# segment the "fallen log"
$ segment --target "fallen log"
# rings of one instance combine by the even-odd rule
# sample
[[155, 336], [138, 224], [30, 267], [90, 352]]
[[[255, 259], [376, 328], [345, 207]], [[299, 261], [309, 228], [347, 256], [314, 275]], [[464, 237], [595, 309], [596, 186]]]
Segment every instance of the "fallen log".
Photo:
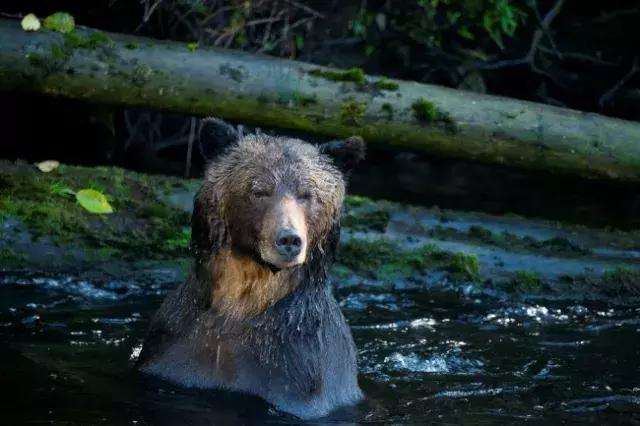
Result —
[[65, 35], [48, 31], [24, 32], [17, 21], [0, 19], [0, 90], [33, 92], [123, 107], [141, 107], [202, 115], [212, 115], [256, 125], [291, 129], [332, 137], [360, 134], [369, 143], [393, 148], [415, 150], [448, 157], [465, 158], [529, 169], [580, 175], [589, 178], [606, 178], [640, 182], [640, 124], [593, 114], [512, 99], [465, 92], [431, 85], [367, 76], [358, 69], [342, 71], [305, 63], [228, 50], [199, 48], [195, 45], [80, 29]]

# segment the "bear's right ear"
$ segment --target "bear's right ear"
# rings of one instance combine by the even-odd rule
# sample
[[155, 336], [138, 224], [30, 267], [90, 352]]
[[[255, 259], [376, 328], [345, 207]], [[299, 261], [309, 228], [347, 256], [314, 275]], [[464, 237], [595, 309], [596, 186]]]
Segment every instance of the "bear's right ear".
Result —
[[212, 117], [204, 118], [200, 123], [199, 139], [200, 151], [205, 160], [210, 160], [218, 156], [224, 152], [226, 148], [238, 142], [241, 137], [240, 133], [231, 125], [218, 118]]
[[366, 147], [363, 139], [359, 136], [352, 136], [346, 139], [330, 141], [322, 144], [319, 147], [320, 152], [330, 157], [334, 163], [344, 174], [348, 174], [357, 164], [365, 158]]

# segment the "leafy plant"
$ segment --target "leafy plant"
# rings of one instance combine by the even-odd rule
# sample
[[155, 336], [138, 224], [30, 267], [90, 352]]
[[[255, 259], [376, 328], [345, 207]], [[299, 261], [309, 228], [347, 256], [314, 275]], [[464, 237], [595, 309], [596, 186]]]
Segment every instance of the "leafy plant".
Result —
[[69, 33], [73, 31], [75, 27], [75, 21], [73, 17], [69, 14], [65, 12], [57, 12], [45, 18], [43, 25], [46, 29], [63, 33]]
[[30, 13], [23, 17], [22, 22], [21, 20], [21, 25], [24, 31], [37, 31], [41, 28], [41, 24], [38, 18], [32, 13]]
[[187, 48], [190, 52], [194, 52], [198, 49], [199, 45], [199, 43], [197, 42], [191, 42], [186, 44]]
[[113, 212], [113, 208], [112, 207], [104, 195], [99, 191], [92, 189], [83, 189], [75, 193], [76, 199], [80, 205], [88, 211], [95, 214], [109, 214]]
[[502, 49], [504, 49], [502, 34], [513, 37], [518, 27], [520, 21], [526, 16], [523, 11], [514, 6], [510, 0], [489, 0], [489, 6], [483, 15], [483, 26], [494, 42]]

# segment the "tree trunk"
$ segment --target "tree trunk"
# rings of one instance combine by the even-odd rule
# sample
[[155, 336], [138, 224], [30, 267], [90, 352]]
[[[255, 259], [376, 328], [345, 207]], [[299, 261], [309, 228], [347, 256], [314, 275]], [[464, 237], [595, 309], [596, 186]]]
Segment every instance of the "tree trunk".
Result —
[[333, 137], [359, 134], [369, 143], [400, 149], [417, 150], [442, 156], [472, 159], [530, 169], [575, 174], [585, 177], [640, 181], [640, 124], [546, 105], [466, 92], [430, 85], [365, 76], [358, 70], [343, 72], [311, 64], [228, 50], [198, 48], [181, 43], [79, 29], [69, 36], [47, 31], [24, 32], [17, 21], [1, 19], [0, 27], [0, 90], [9, 91], [23, 90], [117, 106], [150, 108], [202, 115], [213, 115], [252, 124], [291, 129]]

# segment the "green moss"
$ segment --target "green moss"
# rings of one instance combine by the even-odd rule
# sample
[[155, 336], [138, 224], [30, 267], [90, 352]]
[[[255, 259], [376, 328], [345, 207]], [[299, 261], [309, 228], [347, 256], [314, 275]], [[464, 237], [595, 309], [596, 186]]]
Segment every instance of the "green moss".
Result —
[[354, 208], [361, 207], [367, 204], [371, 204], [374, 202], [369, 198], [364, 196], [350, 195], [345, 198], [345, 205], [349, 208]]
[[360, 274], [373, 275], [385, 264], [398, 263], [404, 259], [400, 252], [399, 247], [391, 241], [385, 240], [376, 240], [352, 239], [340, 245], [338, 249], [337, 258], [338, 263]]
[[374, 211], [356, 212], [350, 212], [343, 217], [340, 224], [345, 228], [355, 231], [360, 231], [367, 232], [365, 231], [385, 232], [387, 226], [390, 219], [390, 213], [386, 210], [372, 210]]
[[47, 64], [47, 58], [41, 54], [36, 52], [29, 52], [26, 56], [30, 64], [35, 67], [40, 68], [44, 68]]
[[375, 87], [380, 90], [397, 91], [399, 88], [399, 84], [393, 81], [386, 79], [380, 79], [374, 83]]
[[491, 242], [495, 241], [494, 233], [487, 229], [477, 226], [470, 226], [468, 233], [470, 237], [484, 242]]
[[10, 267], [19, 266], [26, 261], [26, 256], [22, 254], [17, 253], [13, 250], [9, 248], [0, 248], [0, 269], [4, 267]]
[[182, 250], [185, 251], [189, 248], [191, 239], [191, 231], [190, 227], [186, 226], [182, 228], [180, 235], [173, 236], [166, 241], [167, 248], [170, 250], [174, 250], [178, 251]]
[[446, 270], [454, 274], [459, 278], [463, 280], [475, 281], [480, 279], [480, 262], [478, 256], [474, 254], [460, 253], [447, 254], [447, 264]]
[[523, 291], [527, 292], [536, 291], [540, 290], [542, 285], [542, 278], [538, 273], [530, 271], [516, 271], [510, 281], [509, 286], [512, 290], [519, 291]]
[[363, 102], [359, 102], [352, 98], [349, 98], [341, 104], [340, 109], [340, 120], [344, 125], [351, 126], [358, 126], [362, 125], [363, 119], [367, 109], [367, 105]]
[[68, 33], [74, 30], [75, 26], [75, 22], [74, 18], [70, 14], [63, 12], [57, 12], [53, 14], [46, 17], [43, 22], [43, 27], [46, 29], [63, 33]]
[[81, 41], [77, 47], [93, 49], [99, 46], [112, 44], [112, 39], [104, 32], [97, 31], [91, 33], [88, 37], [84, 38], [80, 38]]
[[582, 255], [586, 255], [590, 253], [590, 250], [584, 248], [572, 242], [565, 238], [561, 237], [557, 237], [549, 239], [542, 241], [533, 241], [532, 245], [537, 248], [542, 248], [548, 252], [553, 253], [569, 253]]
[[311, 95], [307, 95], [302, 93], [296, 92], [295, 92], [292, 97], [293, 103], [294, 105], [299, 106], [305, 107], [310, 105], [317, 104], [317, 99], [315, 94]]
[[610, 296], [619, 296], [629, 294], [636, 296], [640, 296], [640, 269], [634, 269], [626, 266], [622, 266], [613, 270], [607, 271], [603, 274], [599, 287], [601, 291]]
[[371, 240], [367, 239], [352, 239], [338, 246], [337, 263], [348, 268], [358, 274], [376, 278], [386, 282], [396, 279], [407, 278], [422, 274], [431, 269], [443, 270], [449, 272], [451, 279], [456, 280], [470, 281], [480, 279], [478, 256], [461, 253], [455, 253], [443, 251], [433, 245], [428, 244], [412, 250], [403, 250], [394, 242], [384, 239]]
[[[57, 244], [69, 243], [90, 248], [100, 248], [107, 247], [114, 250], [127, 251], [144, 258], [161, 258], [185, 253], [188, 246], [188, 235], [184, 229], [190, 225], [188, 214], [169, 205], [159, 198], [159, 193], [181, 184], [179, 179], [154, 177], [127, 172], [121, 169], [104, 167], [90, 168], [75, 167], [62, 165], [53, 172], [44, 174], [29, 166], [8, 168], [6, 162], [0, 162], [0, 216], [17, 218], [24, 224], [34, 237], [47, 236]], [[116, 212], [109, 215], [94, 215], [84, 210], [68, 192], [66, 188], [77, 190], [85, 188], [95, 188], [106, 194]]]
[[64, 49], [69, 50], [76, 48], [94, 49], [102, 45], [107, 45], [112, 43], [111, 38], [105, 33], [98, 31], [92, 32], [88, 37], [84, 37], [76, 31], [73, 31], [64, 35]]
[[79, 48], [90, 49], [94, 49], [104, 45], [109, 45], [113, 42], [108, 35], [97, 30], [86, 37], [74, 30], [64, 34], [62, 43], [52, 43], [50, 47], [51, 60], [37, 53], [32, 52], [28, 54], [29, 61], [32, 65], [37, 66], [51, 72], [59, 70], [64, 67], [73, 54], [73, 50]]
[[132, 70], [131, 75], [131, 82], [135, 85], [140, 87], [144, 85], [150, 81], [154, 74], [154, 70], [147, 65], [142, 64], [137, 66]]
[[382, 111], [386, 114], [387, 118], [387, 119], [392, 120], [393, 118], [393, 108], [391, 104], [389, 103], [384, 103], [381, 108]]
[[352, 69], [344, 70], [318, 69], [312, 70], [309, 74], [313, 76], [323, 78], [332, 81], [354, 82], [360, 84], [366, 83], [366, 76], [363, 70], [359, 68], [350, 68]]
[[199, 47], [199, 43], [197, 42], [191, 42], [186, 44], [187, 49], [191, 52], [195, 52], [198, 48]]
[[125, 44], [125, 48], [129, 49], [130, 50], [134, 50], [138, 48], [140, 46], [137, 43], [133, 42], [129, 42]]
[[331, 270], [332, 272], [337, 278], [342, 279], [346, 279], [350, 277], [354, 274], [352, 270], [346, 266], [340, 264], [336, 264], [332, 266]]
[[72, 50], [64, 44], [52, 44], [50, 48], [51, 55], [53, 60], [57, 62], [66, 62], [71, 56]]
[[420, 98], [412, 104], [412, 108], [414, 113], [414, 117], [421, 122], [430, 123], [436, 121], [439, 117], [439, 112], [435, 105], [431, 102], [423, 98]]
[[495, 246], [508, 250], [512, 250], [536, 252], [546, 255], [555, 255], [559, 254], [569, 256], [584, 255], [591, 254], [590, 250], [584, 248], [572, 242], [565, 238], [559, 237], [552, 238], [545, 240], [538, 240], [528, 236], [520, 237], [508, 232], [496, 233], [482, 227], [477, 226], [473, 226], [465, 233], [453, 228], [447, 227], [437, 226], [427, 231], [428, 235], [435, 238], [446, 239], [450, 240], [454, 239]]
[[612, 270], [606, 271], [603, 275], [603, 280], [608, 281], [616, 281], [620, 282], [623, 281], [627, 281], [630, 279], [640, 279], [640, 270], [630, 268], [625, 266], [621, 266]]

